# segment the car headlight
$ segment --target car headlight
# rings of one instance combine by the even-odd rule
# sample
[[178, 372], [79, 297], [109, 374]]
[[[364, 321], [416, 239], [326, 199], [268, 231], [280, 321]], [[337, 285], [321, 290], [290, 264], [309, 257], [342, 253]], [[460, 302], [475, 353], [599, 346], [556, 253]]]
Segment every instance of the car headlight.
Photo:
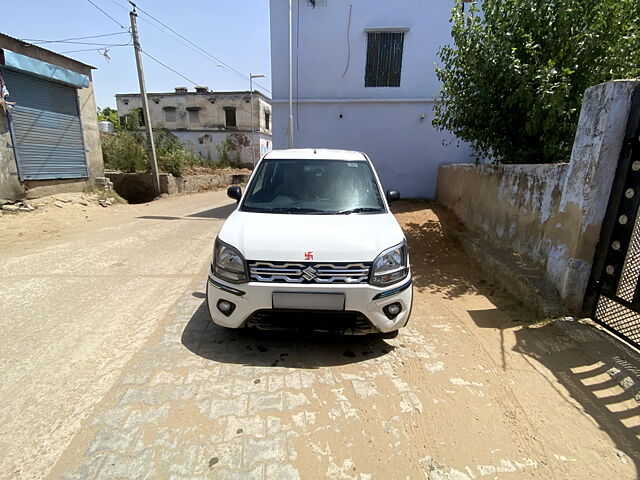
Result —
[[248, 274], [245, 260], [241, 253], [235, 248], [225, 243], [218, 239], [216, 239], [213, 258], [213, 273], [220, 278], [233, 283], [243, 283], [248, 281]]
[[379, 286], [386, 286], [398, 282], [407, 276], [409, 271], [408, 262], [407, 246], [404, 242], [382, 252], [373, 262], [370, 283]]

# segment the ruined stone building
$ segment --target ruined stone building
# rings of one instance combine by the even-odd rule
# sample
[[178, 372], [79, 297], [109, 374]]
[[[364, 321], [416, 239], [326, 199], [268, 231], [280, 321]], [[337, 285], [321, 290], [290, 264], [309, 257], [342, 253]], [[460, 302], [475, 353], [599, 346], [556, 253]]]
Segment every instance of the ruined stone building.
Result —
[[[154, 129], [162, 129], [173, 135], [184, 145], [191, 150], [200, 154], [203, 158], [218, 162], [220, 158], [217, 146], [227, 139], [233, 144], [231, 156], [236, 156], [242, 164], [251, 164], [272, 148], [270, 99], [258, 91], [253, 91], [253, 105], [250, 91], [211, 91], [206, 87], [196, 87], [194, 91], [190, 91], [185, 87], [176, 87], [174, 92], [160, 93], [148, 93], [151, 124]], [[140, 120], [144, 124], [140, 94], [116, 94], [116, 100], [118, 113], [122, 119], [132, 110], [137, 109]], [[253, 136], [252, 133], [252, 106], [253, 108]]]

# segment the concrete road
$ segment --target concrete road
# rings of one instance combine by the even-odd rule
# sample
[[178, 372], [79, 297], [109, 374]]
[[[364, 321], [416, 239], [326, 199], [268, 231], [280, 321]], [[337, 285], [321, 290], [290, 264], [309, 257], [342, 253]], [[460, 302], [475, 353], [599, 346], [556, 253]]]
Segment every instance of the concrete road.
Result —
[[26, 253], [16, 246], [0, 251], [0, 325], [3, 330], [0, 371], [1, 478], [101, 478], [414, 479], [538, 478], [542, 479], [637, 478], [640, 424], [636, 399], [613, 380], [611, 368], [633, 369], [629, 357], [589, 327], [573, 322], [562, 324], [539, 322], [510, 299], [495, 291], [458, 247], [451, 232], [459, 227], [448, 214], [421, 202], [404, 202], [395, 209], [409, 240], [416, 283], [414, 313], [410, 325], [396, 338], [280, 335], [219, 329], [209, 322], [202, 297], [214, 235], [232, 207], [222, 191], [163, 200], [147, 206], [120, 206], [116, 214], [64, 232], [58, 238], [36, 241]]

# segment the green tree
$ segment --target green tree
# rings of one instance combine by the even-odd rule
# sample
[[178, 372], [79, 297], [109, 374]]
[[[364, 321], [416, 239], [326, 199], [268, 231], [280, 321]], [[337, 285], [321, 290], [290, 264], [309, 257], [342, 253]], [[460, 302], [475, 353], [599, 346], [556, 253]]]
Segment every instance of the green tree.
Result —
[[[440, 129], [452, 131], [457, 137], [470, 143], [478, 156], [504, 163], [549, 163], [569, 160], [583, 95], [586, 88], [609, 80], [639, 77], [640, 70], [640, 0], [483, 0], [481, 12], [476, 5], [457, 0], [451, 17], [453, 45], [441, 47], [439, 54], [442, 64], [435, 69], [442, 84], [441, 101], [436, 104], [433, 125]], [[470, 5], [465, 13], [462, 5]]]
[[103, 109], [97, 108], [97, 115], [98, 121], [107, 121], [111, 122], [114, 126], [114, 130], [119, 132], [120, 128], [120, 121], [117, 110], [113, 109], [110, 107], [106, 107]]

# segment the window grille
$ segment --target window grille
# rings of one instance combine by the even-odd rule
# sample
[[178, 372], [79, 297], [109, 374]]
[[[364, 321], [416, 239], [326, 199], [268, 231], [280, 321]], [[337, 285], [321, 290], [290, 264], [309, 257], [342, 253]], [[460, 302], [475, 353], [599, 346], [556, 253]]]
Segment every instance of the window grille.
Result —
[[367, 56], [365, 78], [365, 87], [399, 87], [401, 79], [402, 58], [403, 50], [404, 32], [368, 32]]

